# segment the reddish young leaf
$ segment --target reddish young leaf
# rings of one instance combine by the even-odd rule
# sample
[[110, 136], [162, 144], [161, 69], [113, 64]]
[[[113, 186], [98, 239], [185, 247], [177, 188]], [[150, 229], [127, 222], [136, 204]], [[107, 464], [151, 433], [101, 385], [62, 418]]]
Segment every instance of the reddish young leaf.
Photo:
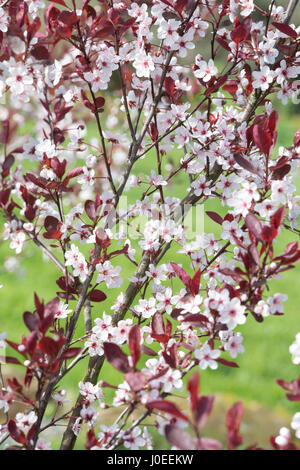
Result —
[[251, 244], [248, 248], [248, 253], [250, 264], [250, 271], [251, 273], [255, 273], [259, 270], [260, 260], [259, 254], [257, 248], [255, 244]]
[[98, 445], [99, 443], [95, 436], [95, 433], [94, 429], [90, 429], [87, 433], [86, 438], [87, 439], [85, 444], [85, 448], [86, 450], [90, 450], [92, 448], [99, 447]]
[[273, 138], [272, 134], [268, 132], [267, 131], [266, 127], [259, 123], [260, 124], [255, 124], [252, 131], [253, 135], [253, 140], [256, 146], [258, 147], [261, 152], [268, 156], [270, 153], [271, 145], [272, 147]]

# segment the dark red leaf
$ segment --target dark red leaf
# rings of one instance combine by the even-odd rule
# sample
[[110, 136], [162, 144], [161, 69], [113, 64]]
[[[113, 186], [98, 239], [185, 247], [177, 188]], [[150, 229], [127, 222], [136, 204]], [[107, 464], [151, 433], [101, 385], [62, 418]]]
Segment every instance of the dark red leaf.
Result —
[[260, 240], [261, 239], [262, 229], [263, 228], [261, 223], [260, 221], [254, 214], [250, 213], [246, 215], [245, 222], [245, 223], [248, 229], [254, 236], [257, 240]]
[[3, 363], [19, 365], [23, 365], [19, 360], [13, 357], [9, 356], [0, 356], [0, 363], [3, 362]]
[[165, 435], [168, 441], [174, 446], [179, 449], [184, 450], [195, 450], [196, 448], [196, 440], [181, 428], [178, 427], [174, 425], [170, 424], [171, 425], [166, 425], [165, 430]]
[[277, 230], [280, 226], [281, 225], [285, 215], [286, 209], [286, 207], [284, 206], [280, 206], [272, 216], [271, 219], [271, 226], [275, 228]]
[[117, 25], [119, 20], [119, 10], [116, 8], [110, 8], [108, 12], [108, 16], [111, 22], [115, 25]]
[[157, 357], [157, 352], [156, 352], [147, 346], [143, 345], [141, 345], [141, 353], [144, 354], [155, 357], [156, 355]]
[[183, 283], [188, 290], [189, 290], [190, 287], [191, 277], [186, 273], [184, 269], [175, 263], [173, 262], [170, 263], [174, 271]]
[[7, 426], [8, 428], [9, 433], [12, 439], [19, 443], [24, 445], [26, 443], [26, 439], [25, 435], [17, 426], [15, 421], [11, 419], [10, 419]]
[[261, 237], [266, 243], [271, 243], [278, 233], [278, 230], [276, 229], [272, 226], [264, 226], [262, 230]]
[[188, 421], [188, 418], [177, 408], [175, 404], [167, 400], [161, 400], [155, 400], [147, 403], [146, 406], [151, 409], [155, 409], [169, 414], [185, 421]]
[[206, 214], [215, 222], [221, 225], [222, 225], [223, 221], [223, 219], [220, 215], [215, 212], [210, 211], [206, 211]]
[[59, 343], [53, 339], [49, 337], [43, 337], [39, 343], [39, 347], [41, 350], [41, 351], [50, 356], [55, 357], [57, 356], [59, 349]]
[[165, 329], [162, 314], [159, 312], [157, 312], [153, 315], [151, 323], [152, 331], [155, 335], [162, 335], [165, 333]]
[[63, 10], [65, 11], [61, 11], [58, 17], [58, 21], [63, 23], [65, 25], [72, 27], [78, 20], [76, 13], [74, 12]]
[[239, 367], [237, 363], [230, 361], [227, 360], [223, 358], [217, 358], [216, 361], [226, 366], [230, 367], [237, 368]]
[[140, 329], [139, 325], [135, 324], [131, 328], [129, 332], [128, 339], [130, 352], [134, 370], [135, 368], [137, 363], [140, 357], [141, 353], [140, 348], [141, 340], [141, 336]]
[[228, 446], [229, 450], [233, 450], [241, 444], [243, 440], [242, 436], [239, 435], [239, 429], [243, 413], [243, 405], [241, 401], [234, 404], [227, 412], [226, 417], [226, 425], [228, 432]]
[[35, 59], [40, 60], [48, 60], [49, 58], [49, 53], [48, 49], [44, 46], [40, 45], [35, 45], [31, 50], [31, 54]]
[[141, 390], [145, 387], [146, 383], [146, 379], [143, 373], [138, 371], [136, 372], [130, 372], [125, 375], [125, 379], [126, 381], [130, 386], [132, 390], [136, 392]]
[[228, 41], [226, 41], [221, 37], [217, 35], [216, 36], [215, 38], [218, 43], [226, 50], [230, 52], [231, 52], [231, 50], [227, 42]]
[[78, 355], [82, 350], [83, 349], [78, 347], [76, 348], [70, 348], [63, 352], [63, 353], [60, 358], [62, 360], [70, 359]]
[[170, 96], [168, 97], [173, 97], [173, 96], [175, 89], [175, 81], [171, 78], [173, 77], [167, 77], [164, 82], [164, 87], [166, 91], [166, 93]]
[[26, 341], [26, 345], [27, 351], [31, 354], [35, 351], [38, 339], [38, 336], [37, 331], [32, 331], [28, 337]]
[[76, 177], [82, 174], [83, 172], [83, 171], [82, 167], [76, 167], [68, 172], [64, 181], [64, 182], [68, 181], [72, 178]]
[[295, 146], [299, 146], [300, 144], [300, 129], [298, 130], [297, 130], [294, 136], [293, 142]]
[[201, 429], [207, 420], [211, 412], [213, 406], [214, 400], [214, 396], [210, 395], [212, 396], [202, 396], [197, 398], [196, 408], [195, 413], [196, 417], [196, 421], [198, 425], [199, 428]]
[[199, 289], [201, 276], [201, 272], [200, 267], [196, 272], [192, 279], [191, 278], [189, 289], [190, 287], [190, 292], [195, 296], [199, 293]]
[[188, 0], [176, 0], [175, 4], [174, 5], [174, 9], [180, 14], [181, 14], [187, 5], [188, 4]]
[[105, 99], [102, 97], [97, 97], [95, 101], [96, 109], [98, 110], [103, 109], [105, 103]]
[[23, 320], [25, 324], [30, 331], [33, 331], [37, 329], [39, 321], [37, 314], [26, 311], [23, 315]]
[[95, 234], [96, 242], [98, 246], [100, 246], [101, 249], [105, 249], [105, 250], [110, 246], [111, 242], [111, 241], [106, 232], [103, 228], [99, 227], [96, 231]]
[[272, 180], [281, 180], [289, 173], [291, 169], [291, 165], [287, 164], [285, 164], [272, 172]]
[[113, 343], [104, 342], [104, 353], [106, 358], [111, 365], [121, 372], [126, 373], [130, 372], [131, 368], [129, 364], [128, 358], [126, 354], [124, 354], [119, 346]]
[[175, 342], [174, 344], [162, 353], [164, 358], [166, 362], [171, 368], [176, 369], [178, 365], [177, 354], [178, 346]]
[[233, 156], [235, 160], [240, 166], [248, 171], [257, 175], [261, 174], [260, 173], [257, 167], [254, 166], [250, 161], [243, 157], [241, 153], [235, 153]]
[[214, 439], [206, 437], [204, 437], [199, 439], [197, 447], [200, 450], [219, 450], [222, 448], [222, 444], [218, 441]]
[[89, 297], [91, 301], [96, 302], [101, 302], [105, 300], [106, 300], [107, 297], [105, 293], [100, 290], [96, 289], [94, 289], [89, 293]]
[[191, 408], [194, 412], [195, 411], [197, 407], [197, 400], [199, 392], [200, 380], [200, 376], [198, 372], [196, 372], [188, 379], [187, 390], [188, 390], [191, 404]]
[[3, 170], [9, 170], [13, 165], [15, 161], [15, 159], [11, 152], [4, 160], [4, 163], [3, 161], [2, 166]]
[[290, 26], [284, 23], [272, 22], [272, 25], [281, 32], [286, 35], [293, 38], [293, 39], [297, 39], [298, 37], [298, 35], [296, 31]]
[[51, 0], [52, 3], [54, 3], [67, 7], [66, 2], [65, 4], [64, 0]]
[[7, 144], [9, 139], [9, 133], [10, 127], [9, 120], [7, 119], [2, 121], [2, 130], [0, 136], [0, 143]]
[[210, 321], [208, 319], [205, 315], [201, 314], [187, 314], [185, 315], [184, 316], [184, 322], [188, 322], [193, 326], [197, 327], [201, 327], [205, 326], [206, 323]]
[[236, 17], [234, 21], [234, 29], [231, 31], [230, 36], [233, 41], [238, 44], [240, 42], [248, 40], [250, 37], [250, 33], [252, 24], [252, 20], [250, 17], [246, 17], [242, 22]]

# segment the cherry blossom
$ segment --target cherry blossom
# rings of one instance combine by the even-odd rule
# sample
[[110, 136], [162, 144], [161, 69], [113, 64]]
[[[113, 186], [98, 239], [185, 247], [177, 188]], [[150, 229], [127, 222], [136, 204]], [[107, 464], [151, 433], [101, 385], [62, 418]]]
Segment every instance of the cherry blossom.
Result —
[[203, 60], [202, 61], [202, 57], [198, 55], [196, 58], [195, 62], [198, 68], [194, 71], [194, 75], [198, 78], [202, 79], [205, 82], [207, 82], [214, 76], [218, 73], [218, 70], [214, 63], [213, 59], [209, 59], [209, 61], [207, 62]]
[[300, 364], [300, 335], [299, 332], [296, 336], [295, 340], [291, 346], [289, 347], [289, 351], [292, 356], [292, 360], [294, 364]]
[[300, 438], [300, 412], [296, 412], [294, 416], [293, 417], [291, 424], [292, 429], [294, 429], [296, 431], [295, 434], [297, 438]]
[[208, 367], [212, 369], [217, 369], [218, 365], [216, 361], [214, 360], [216, 359], [220, 356], [220, 352], [221, 351], [212, 349], [208, 343], [206, 343], [200, 348], [202, 349], [197, 349], [194, 354], [197, 359], [199, 360], [199, 367], [203, 370], [204, 370]]

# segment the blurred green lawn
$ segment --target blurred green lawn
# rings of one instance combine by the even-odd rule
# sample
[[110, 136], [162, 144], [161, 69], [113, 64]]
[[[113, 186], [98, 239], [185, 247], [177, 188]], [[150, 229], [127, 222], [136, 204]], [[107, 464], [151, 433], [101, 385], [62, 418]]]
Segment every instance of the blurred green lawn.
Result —
[[[201, 376], [201, 393], [215, 393], [230, 397], [231, 404], [236, 400], [255, 401], [266, 407], [287, 412], [289, 416], [298, 411], [298, 404], [287, 401], [284, 397], [284, 392], [275, 382], [276, 378], [291, 380], [297, 376], [298, 370], [292, 363], [288, 349], [300, 327], [300, 314], [298, 302], [300, 265], [295, 269], [283, 273], [282, 280], [271, 282], [269, 295], [279, 292], [288, 294], [289, 298], [285, 303], [285, 315], [267, 317], [263, 323], [257, 323], [250, 315], [245, 325], [238, 329], [244, 336], [245, 353], [237, 358], [239, 369], [233, 369], [220, 365], [217, 371], [202, 371]], [[47, 302], [53, 298], [57, 289], [55, 281], [59, 274], [55, 266], [49, 261], [44, 260], [38, 248], [29, 244], [21, 260], [21, 266], [25, 271], [25, 275], [21, 278], [15, 273], [0, 273], [0, 283], [4, 286], [1, 290], [0, 332], [6, 331], [12, 341], [19, 341], [25, 329], [23, 325], [22, 316], [24, 311], [33, 309], [33, 291]], [[278, 145], [290, 145], [296, 130], [300, 127], [300, 116], [280, 113]], [[77, 384], [84, 374], [86, 361], [81, 363], [65, 380], [63, 385], [68, 391], [70, 400], [78, 394]], [[110, 307], [118, 295], [117, 289], [107, 291], [108, 297], [106, 301], [93, 307], [93, 318], [102, 315], [103, 311], [110, 312]], [[276, 244], [275, 253], [280, 254], [288, 242], [297, 239], [297, 235], [284, 231]], [[145, 159], [138, 163], [137, 170], [149, 174], [151, 169], [156, 167], [154, 154], [149, 154]], [[185, 187], [178, 178], [175, 184], [170, 184], [168, 194], [177, 197], [186, 196]], [[166, 257], [165, 262], [171, 260], [182, 264], [186, 269], [190, 269], [185, 256], [176, 254], [174, 246]], [[135, 267], [124, 259], [122, 266], [122, 274], [124, 281], [122, 289], [126, 289], [128, 277], [132, 276]], [[116, 384], [121, 375], [105, 364], [101, 376]], [[1, 267], [6, 258], [15, 255], [6, 242], [0, 241], [0, 255]], [[225, 210], [212, 199], [205, 204], [204, 210], [213, 210], [222, 214]], [[213, 232], [218, 235], [218, 226], [205, 215], [205, 232]], [[129, 203], [133, 202], [141, 190], [135, 188], [130, 194]], [[88, 138], [94, 136], [94, 127], [89, 127]], [[83, 321], [81, 317], [80, 328], [83, 332]], [[300, 188], [300, 184], [295, 177], [295, 184]], [[111, 389], [106, 389], [108, 397]]]

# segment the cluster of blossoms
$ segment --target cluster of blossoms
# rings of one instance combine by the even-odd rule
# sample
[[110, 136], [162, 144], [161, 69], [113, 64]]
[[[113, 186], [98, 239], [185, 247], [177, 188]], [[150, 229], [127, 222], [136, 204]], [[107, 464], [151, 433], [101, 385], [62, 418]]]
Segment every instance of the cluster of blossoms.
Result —
[[[298, 130], [289, 146], [276, 148], [278, 117], [273, 97], [285, 103], [299, 104], [300, 81], [299, 28], [290, 21], [295, 4], [292, 0], [286, 10], [272, 2], [266, 12], [257, 8], [252, 0], [195, 1], [171, 0], [109, 2], [53, 0], [49, 5], [42, 0], [12, 0], [0, 8], [0, 98], [6, 101], [0, 108], [0, 210], [5, 219], [3, 237], [18, 256], [26, 252], [28, 245], [35, 245], [58, 269], [56, 296], [46, 304], [35, 293], [33, 311], [24, 313], [23, 320], [30, 333], [17, 343], [0, 334], [0, 348], [9, 351], [5, 362], [25, 367], [23, 384], [19, 376], [1, 379], [0, 406], [6, 418], [0, 429], [0, 445], [9, 439], [8, 448], [49, 449], [51, 445], [42, 433], [50, 399], [58, 403], [46, 429], [62, 421], [66, 425], [60, 449], [72, 449], [79, 434], [86, 432], [86, 449], [152, 448], [152, 438], [142, 420], [155, 414], [154, 425], [175, 449], [221, 449], [222, 443], [199, 435], [213, 405], [213, 396], [199, 396], [199, 370], [239, 366], [235, 361], [245, 350], [240, 328], [251, 317], [261, 323], [284, 313], [285, 293], [267, 294], [268, 284], [281, 278], [283, 272], [294, 267], [300, 256], [298, 241], [290, 242], [281, 253], [275, 240], [285, 229], [298, 234], [299, 198], [292, 178], [300, 163], [300, 135]], [[86, 357], [90, 361], [75, 404], [70, 404], [65, 391], [59, 389], [60, 381]], [[226, 420], [229, 450], [242, 444], [239, 428], [243, 409], [240, 401], [229, 409]], [[185, 389], [186, 379], [190, 411], [189, 416], [167, 398]], [[123, 407], [115, 423], [103, 423], [97, 408]], [[271, 442], [274, 448], [292, 448], [290, 431], [284, 428]], [[205, 203], [210, 207], [204, 219], [214, 221], [216, 232], [205, 234], [197, 210]], [[104, 361], [123, 375], [114, 376], [98, 378]], [[299, 381], [279, 383], [299, 401]], [[295, 365], [300, 361], [298, 334], [290, 350]], [[299, 413], [295, 414], [291, 425], [299, 438]], [[13, 415], [13, 403], [23, 403], [24, 411]], [[130, 418], [142, 406], [142, 415], [131, 423]], [[105, 309], [97, 306], [104, 301]], [[27, 132], [27, 120], [32, 130]]]

